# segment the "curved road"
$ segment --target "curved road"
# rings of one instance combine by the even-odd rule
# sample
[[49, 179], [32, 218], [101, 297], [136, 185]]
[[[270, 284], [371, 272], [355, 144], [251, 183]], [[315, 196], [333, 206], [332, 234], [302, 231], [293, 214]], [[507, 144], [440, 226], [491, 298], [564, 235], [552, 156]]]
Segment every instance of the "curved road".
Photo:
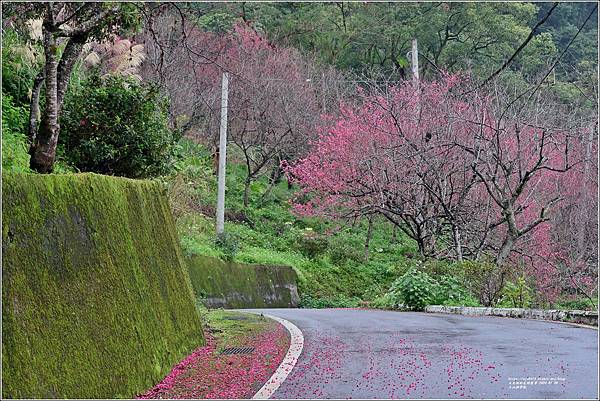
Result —
[[304, 337], [304, 348], [298, 362], [286, 380], [271, 398], [369, 399], [374, 398], [537, 398], [598, 399], [598, 330], [564, 324], [530, 320], [492, 317], [472, 317], [455, 315], [344, 309], [257, 309], [253, 312], [262, 312], [289, 320], [302, 330]]

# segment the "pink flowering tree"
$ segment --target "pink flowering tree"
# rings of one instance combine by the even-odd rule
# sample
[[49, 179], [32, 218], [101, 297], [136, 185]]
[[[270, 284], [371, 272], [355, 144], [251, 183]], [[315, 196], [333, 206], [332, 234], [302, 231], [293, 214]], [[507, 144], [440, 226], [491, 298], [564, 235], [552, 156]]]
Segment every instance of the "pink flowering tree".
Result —
[[[567, 275], [581, 287], [594, 276], [590, 274], [589, 251], [577, 251], [588, 256], [576, 256], [574, 251], [565, 249], [565, 245], [572, 243], [559, 234], [558, 216], [575, 218], [568, 214], [560, 214], [557, 205], [571, 203], [589, 210], [593, 205], [595, 186], [588, 182], [586, 189], [581, 187], [583, 181], [574, 177], [582, 164], [583, 154], [581, 128], [566, 121], [566, 114], [546, 103], [552, 100], [540, 96], [512, 102], [497, 86], [493, 92], [467, 91], [469, 80], [458, 75], [447, 75], [436, 82], [406, 82], [394, 87], [362, 94], [362, 102], [357, 106], [344, 106], [339, 118], [332, 118], [322, 127], [309, 155], [285, 168], [301, 189], [293, 207], [298, 214], [346, 218], [376, 213], [382, 215], [415, 240], [422, 255], [460, 260], [492, 257], [498, 265], [529, 265], [538, 284], [552, 293], [551, 286], [559, 287]], [[591, 227], [575, 229], [580, 239], [595, 236]], [[546, 247], [554, 252], [546, 255], [547, 264], [541, 264], [540, 251]], [[577, 188], [566, 189], [566, 182]]]
[[216, 150], [220, 112], [221, 90], [221, 74], [229, 71], [229, 116], [228, 139], [239, 152], [231, 152], [232, 157], [238, 156], [246, 170], [243, 204], [248, 206], [251, 182], [268, 173], [272, 185], [282, 177], [280, 162], [284, 159], [294, 160], [306, 151], [309, 138], [315, 131], [314, 125], [326, 100], [315, 89], [314, 81], [315, 67], [294, 48], [275, 46], [248, 24], [241, 22], [235, 24], [231, 32], [223, 34], [202, 31], [189, 19], [183, 18], [167, 10], [158, 9], [156, 15], [145, 34], [148, 52], [145, 72], [163, 83], [172, 100], [171, 110], [173, 119], [187, 134], [195, 137]]
[[470, 106], [453, 95], [451, 90], [462, 82], [459, 76], [446, 76], [442, 81], [417, 86], [408, 82], [398, 86], [363, 95], [360, 106], [345, 106], [341, 108], [341, 118], [331, 120], [324, 126], [308, 157], [286, 169], [301, 187], [300, 196], [308, 200], [295, 205], [296, 211], [302, 214], [318, 214], [339, 218], [355, 217], [375, 213], [381, 214], [417, 242], [421, 255], [439, 256], [440, 248], [437, 240], [449, 232], [453, 239], [455, 256], [462, 259], [462, 245], [460, 239], [460, 210], [468, 208], [468, 195], [472, 188], [473, 175], [459, 145], [461, 136], [467, 136], [469, 125], [456, 117], [457, 113], [468, 111]]

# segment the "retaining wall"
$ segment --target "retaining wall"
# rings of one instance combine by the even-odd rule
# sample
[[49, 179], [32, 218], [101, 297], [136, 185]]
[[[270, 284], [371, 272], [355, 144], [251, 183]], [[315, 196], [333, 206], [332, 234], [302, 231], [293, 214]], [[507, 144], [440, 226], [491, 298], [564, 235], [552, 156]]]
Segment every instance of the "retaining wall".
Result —
[[5, 398], [130, 398], [159, 382], [177, 362], [203, 343], [202, 330], [189, 279], [166, 196], [158, 183], [90, 174], [62, 175], [4, 174], [2, 185], [2, 393]]
[[264, 308], [297, 307], [298, 302], [297, 277], [295, 272], [291, 267], [287, 266], [253, 265], [222, 261], [211, 257], [197, 255], [187, 258], [188, 269], [194, 291], [198, 299], [209, 308]]
[[496, 316], [518, 318], [522, 318], [546, 320], [567, 322], [598, 326], [598, 311], [587, 311], [573, 310], [569, 311], [514, 308], [497, 308], [475, 307], [445, 306], [433, 305], [425, 308], [425, 312], [438, 313], [449, 313], [473, 316]]

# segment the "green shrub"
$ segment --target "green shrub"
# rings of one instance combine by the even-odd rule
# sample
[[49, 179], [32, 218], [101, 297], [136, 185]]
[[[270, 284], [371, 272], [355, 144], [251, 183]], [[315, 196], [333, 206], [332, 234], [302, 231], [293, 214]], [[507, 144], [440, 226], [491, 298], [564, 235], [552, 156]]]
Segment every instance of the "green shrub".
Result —
[[175, 146], [180, 136], [178, 132], [168, 129], [168, 102], [161, 97], [156, 86], [148, 84], [141, 84], [134, 80], [116, 76], [102, 78], [94, 74], [67, 95], [61, 120], [61, 132], [60, 143], [64, 150], [67, 160], [80, 170], [136, 178], [152, 177], [167, 173], [172, 167], [176, 150]]
[[358, 307], [360, 303], [360, 298], [356, 297], [349, 297], [342, 295], [337, 295], [329, 297], [314, 297], [310, 295], [303, 294], [300, 298], [299, 307], [304, 308], [312, 308], [316, 309], [331, 308], [345, 308]]
[[28, 141], [24, 133], [26, 125], [28, 121], [28, 111], [23, 107], [16, 106], [12, 97], [4, 92], [2, 94], [2, 168], [4, 172], [29, 172], [29, 164]]
[[482, 261], [470, 261], [456, 262], [448, 266], [447, 270], [451, 276], [455, 277], [460, 280], [465, 288], [478, 299], [481, 304], [487, 307], [494, 306], [498, 302], [502, 295], [502, 291], [507, 281], [511, 279], [514, 274], [513, 267], [506, 265], [501, 267], [490, 261], [484, 260]]
[[239, 248], [239, 242], [238, 238], [234, 235], [230, 233], [226, 232], [222, 232], [217, 235], [215, 241], [215, 246], [223, 252], [224, 259], [228, 261], [232, 261], [235, 257], [238, 252]]
[[391, 296], [393, 297], [394, 302], [399, 303], [401, 301], [404, 306], [411, 310], [423, 310], [425, 306], [432, 303], [435, 298], [438, 284], [425, 272], [412, 268], [401, 277], [395, 281], [390, 289]]
[[554, 306], [556, 309], [567, 310], [597, 310], [597, 306], [588, 298], [580, 297], [581, 298], [569, 299], [559, 299]]
[[310, 258], [314, 258], [324, 253], [328, 246], [327, 238], [324, 236], [316, 233], [310, 229], [306, 229], [303, 235], [298, 236], [298, 239], [296, 243], [296, 249], [301, 252], [305, 256]]
[[425, 272], [432, 277], [436, 278], [439, 277], [455, 277], [460, 275], [460, 267], [455, 263], [446, 260], [434, 259], [427, 259], [426, 261], [418, 261], [419, 269]]
[[354, 243], [348, 240], [348, 236], [338, 235], [330, 238], [328, 242], [328, 249], [327, 251], [330, 257], [331, 262], [335, 264], [343, 264], [348, 261], [357, 262], [364, 262], [364, 252], [361, 252], [361, 248], [356, 246]]
[[386, 293], [375, 298], [370, 304], [371, 307], [379, 309], [399, 309], [401, 306], [401, 300], [389, 292]]
[[456, 278], [448, 276], [441, 276], [436, 280], [437, 284], [435, 296], [433, 300], [435, 304], [451, 306], [479, 306], [479, 302], [473, 296]]
[[39, 44], [27, 43], [24, 35], [19, 35], [14, 29], [8, 28], [2, 30], [2, 87], [3, 93], [9, 94], [13, 99], [15, 104], [20, 105], [29, 104], [30, 94], [34, 79], [41, 67], [41, 60], [43, 60], [43, 50]]
[[504, 287], [502, 293], [502, 299], [499, 305], [500, 306], [518, 308], [525, 308], [529, 307], [533, 298], [531, 289], [526, 282], [525, 277], [521, 276], [514, 282], [507, 282]]

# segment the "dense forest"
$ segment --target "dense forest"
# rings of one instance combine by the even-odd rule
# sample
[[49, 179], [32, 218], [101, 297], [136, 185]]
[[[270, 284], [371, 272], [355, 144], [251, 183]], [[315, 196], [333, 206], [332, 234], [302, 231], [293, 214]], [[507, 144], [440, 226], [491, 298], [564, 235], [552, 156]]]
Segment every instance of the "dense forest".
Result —
[[[424, 304], [531, 306], [596, 309], [597, 290], [598, 4], [592, 3], [467, 2], [389, 3], [353, 2], [309, 3], [2, 3], [2, 172], [65, 173], [89, 172], [159, 181], [167, 188], [184, 252], [246, 262], [290, 265], [298, 272], [303, 306], [358, 306], [422, 308]], [[229, 122], [225, 234], [215, 237], [216, 167], [223, 71], [229, 73]], [[412, 45], [418, 43], [418, 78], [412, 73]]]

